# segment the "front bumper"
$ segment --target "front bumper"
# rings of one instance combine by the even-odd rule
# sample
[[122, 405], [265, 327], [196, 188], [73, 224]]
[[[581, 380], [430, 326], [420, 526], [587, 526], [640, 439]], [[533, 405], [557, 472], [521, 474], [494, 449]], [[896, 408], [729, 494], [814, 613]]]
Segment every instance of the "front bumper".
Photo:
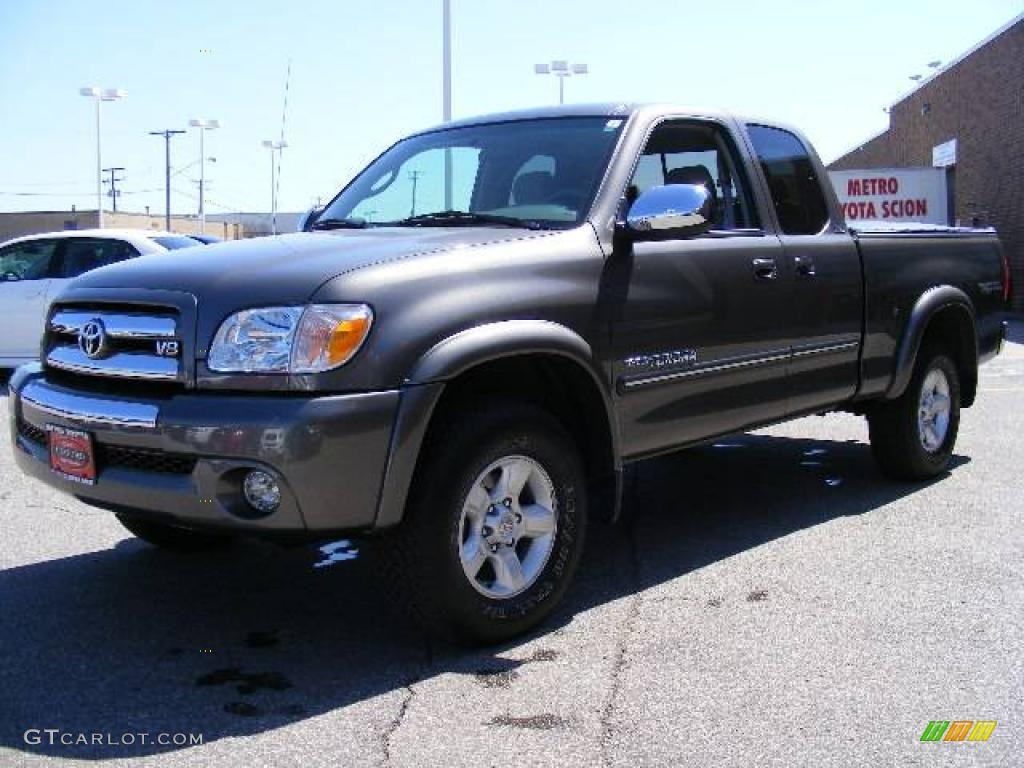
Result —
[[[326, 396], [256, 396], [193, 391], [160, 398], [125, 397], [70, 388], [47, 380], [38, 364], [20, 368], [10, 381], [10, 426], [16, 462], [25, 473], [91, 504], [192, 527], [228, 529], [258, 533], [326, 534], [330, 532], [367, 530], [374, 526], [400, 392], [392, 391]], [[51, 471], [45, 437], [47, 423], [87, 431], [92, 435], [99, 467], [94, 486], [66, 480]], [[281, 505], [269, 515], [261, 516], [244, 501], [240, 481], [250, 469], [261, 469], [274, 475], [282, 489]]]

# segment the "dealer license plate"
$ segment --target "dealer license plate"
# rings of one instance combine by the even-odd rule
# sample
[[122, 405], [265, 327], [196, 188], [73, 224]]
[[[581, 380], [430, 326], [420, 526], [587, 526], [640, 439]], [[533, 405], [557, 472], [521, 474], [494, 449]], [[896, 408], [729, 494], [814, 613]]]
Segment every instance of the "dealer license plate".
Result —
[[68, 480], [90, 485], [94, 484], [96, 479], [96, 470], [95, 457], [92, 439], [89, 433], [56, 425], [48, 424], [46, 428], [48, 433], [49, 455], [51, 468], [55, 473]]

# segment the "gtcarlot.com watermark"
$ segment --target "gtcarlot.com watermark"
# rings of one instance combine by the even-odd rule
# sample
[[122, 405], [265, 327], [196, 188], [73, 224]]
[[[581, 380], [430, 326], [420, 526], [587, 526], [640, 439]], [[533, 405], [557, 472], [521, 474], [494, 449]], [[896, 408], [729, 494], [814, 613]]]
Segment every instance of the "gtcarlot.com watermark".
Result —
[[204, 742], [202, 734], [184, 733], [150, 733], [146, 732], [104, 733], [90, 733], [65, 731], [55, 728], [27, 729], [23, 735], [24, 742], [29, 745], [68, 746], [127, 746], [146, 745], [175, 746], [179, 747], [200, 745]]

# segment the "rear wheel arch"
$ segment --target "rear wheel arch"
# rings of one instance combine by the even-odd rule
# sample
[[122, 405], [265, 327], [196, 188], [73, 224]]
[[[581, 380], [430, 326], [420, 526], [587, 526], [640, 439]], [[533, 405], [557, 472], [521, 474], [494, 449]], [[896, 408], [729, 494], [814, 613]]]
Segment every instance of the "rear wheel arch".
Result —
[[973, 305], [967, 295], [958, 288], [946, 285], [929, 289], [916, 301], [896, 351], [894, 376], [885, 396], [886, 401], [897, 399], [905, 392], [913, 374], [917, 358], [924, 347], [941, 348], [949, 354], [957, 368], [961, 384], [962, 406], [967, 407], [973, 404], [977, 392], [978, 344], [976, 317]]

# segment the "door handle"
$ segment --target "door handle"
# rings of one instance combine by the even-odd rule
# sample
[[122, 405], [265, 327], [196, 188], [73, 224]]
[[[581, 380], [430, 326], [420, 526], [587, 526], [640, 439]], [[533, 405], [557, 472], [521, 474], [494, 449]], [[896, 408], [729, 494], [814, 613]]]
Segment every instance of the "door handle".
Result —
[[794, 264], [796, 272], [798, 276], [812, 278], [816, 277], [816, 267], [812, 259], [808, 257], [802, 257], [798, 256], [794, 258]]
[[778, 270], [776, 261], [772, 258], [754, 258], [751, 263], [755, 279], [760, 280], [775, 280], [778, 275]]

